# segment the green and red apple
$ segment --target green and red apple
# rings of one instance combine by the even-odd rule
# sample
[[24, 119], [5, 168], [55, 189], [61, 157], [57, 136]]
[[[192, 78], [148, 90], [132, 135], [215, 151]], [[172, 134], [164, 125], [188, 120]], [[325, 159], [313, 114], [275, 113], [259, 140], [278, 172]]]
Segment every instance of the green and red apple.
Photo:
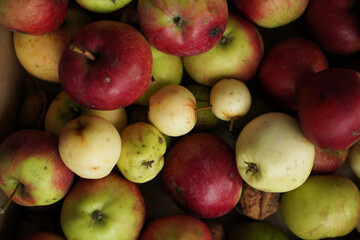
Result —
[[265, 221], [258, 221], [247, 220], [235, 223], [231, 228], [229, 234], [229, 240], [284, 240], [288, 240], [285, 234], [276, 227], [270, 223]]

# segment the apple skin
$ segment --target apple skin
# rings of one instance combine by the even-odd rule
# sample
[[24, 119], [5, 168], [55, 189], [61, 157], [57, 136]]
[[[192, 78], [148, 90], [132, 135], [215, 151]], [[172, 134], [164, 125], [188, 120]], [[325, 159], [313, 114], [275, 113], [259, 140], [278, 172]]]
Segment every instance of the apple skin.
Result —
[[88, 240], [96, 239], [109, 240], [119, 239], [126, 240], [135, 240], [139, 235], [145, 221], [145, 203], [142, 194], [136, 184], [126, 180], [115, 173], [112, 173], [105, 177], [100, 179], [80, 179], [73, 187], [64, 199], [60, 214], [60, 221], [61, 227], [67, 239]]
[[212, 240], [213, 238], [210, 230], [206, 224], [201, 220], [191, 215], [185, 214], [171, 214], [173, 215], [168, 215], [157, 218], [149, 222], [144, 229], [139, 239], [140, 240], [154, 240], [167, 239], [178, 240], [182, 239], [193, 240]]
[[105, 13], [109, 13], [113, 12], [122, 8], [126, 5], [132, 1], [130, 0], [76, 0], [77, 3], [82, 7], [87, 10], [92, 12]]
[[180, 56], [187, 56], [196, 55], [210, 50], [220, 39], [226, 27], [228, 16], [228, 6], [226, 0], [184, 1], [175, 2], [167, 0], [138, 0], [138, 11], [139, 23], [141, 30], [154, 47], [165, 53]]
[[[107, 20], [102, 20], [90, 23], [72, 38], [62, 55], [59, 65], [59, 80], [64, 91], [79, 104], [91, 109], [104, 110], [111, 110], [127, 106], [133, 103], [142, 95], [150, 84], [152, 72], [152, 55], [150, 46], [144, 36], [137, 30], [133, 27], [127, 24], [119, 22]], [[95, 60], [89, 60], [89, 54], [94, 56]]]
[[323, 52], [315, 43], [308, 39], [303, 37], [289, 37], [284, 39], [271, 48], [263, 60], [259, 68], [258, 77], [261, 87], [269, 99], [279, 106], [285, 109], [296, 110], [297, 108], [297, 101], [296, 96], [298, 88], [309, 75], [323, 70], [328, 69], [328, 60]]
[[18, 240], [65, 240], [65, 238], [56, 233], [40, 231], [41, 232], [36, 232], [19, 238]]
[[339, 169], [345, 162], [349, 154], [349, 149], [347, 149], [336, 151], [331, 151], [325, 150], [315, 146], [315, 155], [314, 164], [312, 169], [311, 174], [323, 174], [332, 173]]
[[360, 1], [356, 0], [311, 0], [305, 13], [306, 24], [309, 34], [319, 45], [326, 52], [337, 55], [348, 55], [360, 51], [360, 16], [355, 9], [360, 7]]
[[23, 0], [2, 0], [0, 3], [0, 24], [11, 31], [14, 31], [26, 33], [33, 35], [40, 35], [51, 32], [58, 28], [62, 23], [65, 19], [68, 5], [68, 0], [27, 0], [25, 4]]
[[200, 218], [214, 218], [219, 217], [227, 213], [235, 207], [240, 198], [242, 191], [242, 180], [237, 170], [234, 151], [230, 147], [221, 137], [211, 133], [204, 132], [200, 133], [192, 133], [181, 138], [170, 148], [165, 156], [165, 164], [163, 170], [163, 179], [166, 190], [175, 203], [182, 209]]
[[347, 149], [360, 139], [359, 128], [360, 130], [360, 114], [358, 110], [360, 107], [360, 74], [354, 70], [338, 68], [332, 68], [310, 75], [298, 92], [298, 114], [301, 128], [304, 134], [310, 142], [319, 147], [326, 150], [335, 151]]
[[236, 8], [247, 18], [251, 21], [259, 26], [267, 28], [276, 28], [290, 23], [294, 21], [300, 17], [305, 11], [308, 4], [309, 0], [232, 0]]
[[61, 26], [55, 30], [49, 33], [36, 36], [18, 32], [14, 32], [13, 36], [14, 46], [17, 58], [26, 71], [37, 78], [47, 81], [54, 82], [59, 82], [58, 66], [63, 51], [73, 35], [74, 35], [84, 27], [89, 24], [91, 20], [88, 14], [83, 10], [79, 8], [69, 8], [65, 19]]
[[18, 183], [21, 183], [20, 188], [16, 193], [12, 201], [23, 206], [44, 206], [52, 204], [62, 199], [66, 194], [72, 185], [74, 174], [71, 170], [67, 168], [60, 157], [57, 138], [41, 130], [26, 129], [15, 132], [8, 136], [0, 145], [0, 187], [8, 197], [14, 190]]
[[212, 86], [218, 81], [225, 78], [232, 78], [247, 82], [256, 74], [257, 70], [263, 56], [263, 40], [261, 35], [254, 25], [241, 16], [233, 14], [230, 14], [226, 28], [219, 42], [211, 49], [204, 53], [193, 56], [183, 57], [184, 68], [189, 75], [195, 82], [208, 86]]
[[315, 175], [309, 177], [305, 183], [298, 188], [282, 194], [280, 205], [281, 214], [285, 224], [293, 234], [302, 239], [319, 239], [344, 236], [350, 233], [356, 226], [360, 219], [360, 193], [358, 188], [355, 183], [345, 176], [333, 174]]

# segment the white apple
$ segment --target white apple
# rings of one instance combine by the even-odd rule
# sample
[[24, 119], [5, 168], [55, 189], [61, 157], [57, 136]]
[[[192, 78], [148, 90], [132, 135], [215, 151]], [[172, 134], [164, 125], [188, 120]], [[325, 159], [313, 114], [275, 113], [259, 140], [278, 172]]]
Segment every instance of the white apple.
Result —
[[236, 159], [239, 172], [244, 181], [257, 190], [268, 192], [286, 192], [295, 189], [305, 182], [311, 172], [315, 156], [315, 146], [306, 139], [301, 130], [298, 121], [294, 118], [287, 114], [278, 112], [272, 112], [263, 114], [250, 121], [242, 130], [239, 135], [236, 142]]
[[181, 136], [191, 131], [194, 127], [196, 123], [197, 116], [196, 109], [196, 101], [195, 97], [190, 90], [180, 85], [172, 84], [164, 87], [151, 96], [149, 105], [148, 116], [148, 120], [164, 134], [173, 137]]
[[76, 103], [66, 92], [62, 91], [55, 97], [49, 106], [46, 113], [44, 124], [45, 131], [50, 133], [56, 136], [59, 136], [63, 127], [70, 121], [80, 116], [85, 115], [94, 115], [102, 117], [112, 123], [119, 132], [128, 124], [127, 114], [125, 108], [121, 108], [112, 110], [98, 110], [87, 108]]
[[87, 115], [85, 116], [81, 116], [67, 123], [62, 130], [59, 137], [59, 149], [60, 155], [65, 165], [81, 178], [98, 179], [107, 176], [113, 169], [117, 162], [121, 152], [121, 138], [119, 133], [115, 127], [110, 122], [99, 116]]

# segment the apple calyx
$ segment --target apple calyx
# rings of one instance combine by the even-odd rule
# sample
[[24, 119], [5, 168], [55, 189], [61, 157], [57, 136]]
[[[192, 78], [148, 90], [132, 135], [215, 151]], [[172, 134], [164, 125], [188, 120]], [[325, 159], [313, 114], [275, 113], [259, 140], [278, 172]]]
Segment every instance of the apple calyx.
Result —
[[256, 164], [254, 163], [249, 162], [245, 162], [248, 166], [248, 170], [247, 168], [246, 173], [253, 172], [257, 172], [258, 170], [258, 168]]
[[152, 168], [152, 164], [156, 161], [152, 160], [150, 161], [145, 161], [140, 164], [144, 165], [148, 170], [149, 167]]
[[101, 221], [104, 217], [104, 216], [101, 210], [94, 210], [96, 211], [92, 212], [91, 216], [94, 221]]
[[184, 19], [179, 16], [177, 16], [173, 18], [173, 20], [176, 26], [181, 27], [182, 27], [182, 26], [184, 23], [185, 22]]
[[16, 193], [22, 184], [19, 181], [18, 183], [13, 191], [7, 200], [1, 205], [0, 210], [0, 214], [4, 214], [6, 210], [10, 204]]
[[70, 47], [71, 50], [82, 55], [88, 59], [92, 61], [95, 61], [96, 59], [94, 55], [95, 54], [93, 54], [89, 51], [88, 50], [79, 48], [77, 45], [73, 44], [71, 44]]

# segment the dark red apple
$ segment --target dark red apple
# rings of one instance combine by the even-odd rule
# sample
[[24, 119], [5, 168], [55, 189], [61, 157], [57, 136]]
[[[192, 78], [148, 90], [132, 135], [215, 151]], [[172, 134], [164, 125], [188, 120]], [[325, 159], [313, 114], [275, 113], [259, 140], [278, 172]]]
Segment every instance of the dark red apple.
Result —
[[140, 31], [127, 24], [116, 21], [106, 20], [96, 21], [88, 25], [72, 38], [63, 53], [59, 65], [59, 78], [61, 85], [66, 93], [79, 104], [92, 109], [105, 110], [111, 110], [127, 106], [133, 103], [142, 95], [150, 84], [152, 73], [152, 52], [149, 44]]
[[310, 142], [319, 147], [326, 150], [335, 151], [347, 149], [360, 139], [360, 73], [350, 69], [336, 68], [332, 68], [313, 74], [308, 78], [306, 83], [299, 89], [298, 96], [298, 112], [300, 124], [304, 134]]
[[65, 19], [68, 5], [68, 0], [29, 0], [25, 1], [21, 0], [0, 0], [0, 24], [11, 31], [15, 31], [27, 33], [33, 35], [40, 35], [51, 32], [58, 28], [62, 23]]
[[322, 149], [318, 147], [315, 147], [315, 155], [314, 164], [311, 173], [314, 174], [325, 174], [334, 172], [340, 168], [345, 162], [349, 153], [349, 149], [347, 149], [336, 151], [330, 151]]
[[359, 10], [360, 6], [360, 0], [310, 0], [306, 12], [305, 12], [307, 28], [311, 37], [316, 41], [323, 50], [332, 54], [341, 55], [348, 55], [360, 51], [360, 14]]
[[206, 224], [201, 220], [191, 215], [185, 214], [175, 214], [171, 215], [168, 215], [161, 217], [155, 219], [149, 222], [147, 226], [144, 229], [139, 239], [140, 240], [172, 239], [177, 240], [183, 239], [200, 240], [213, 240], [212, 234], [210, 230]]
[[260, 66], [258, 75], [261, 86], [267, 96], [275, 103], [285, 109], [297, 110], [296, 93], [299, 87], [310, 74], [324, 70], [328, 68], [328, 62], [326, 57], [322, 50], [313, 42], [307, 38], [299, 37], [288, 37], [279, 42], [270, 49]]
[[181, 56], [191, 56], [206, 52], [216, 45], [222, 36], [225, 30], [228, 18], [228, 6], [226, 0], [181, 1], [161, 0], [138, 0], [138, 11], [139, 23], [142, 31], [152, 45], [156, 48], [165, 53]]
[[182, 209], [196, 216], [203, 218], [212, 218], [219, 217], [227, 213], [234, 208], [240, 198], [242, 189], [242, 180], [236, 166], [235, 153], [227, 143], [220, 137], [212, 133], [200, 132], [202, 133], [192, 133], [181, 138], [171, 147], [165, 157], [165, 163], [163, 173], [163, 179], [165, 183], [166, 189], [173, 201]]

